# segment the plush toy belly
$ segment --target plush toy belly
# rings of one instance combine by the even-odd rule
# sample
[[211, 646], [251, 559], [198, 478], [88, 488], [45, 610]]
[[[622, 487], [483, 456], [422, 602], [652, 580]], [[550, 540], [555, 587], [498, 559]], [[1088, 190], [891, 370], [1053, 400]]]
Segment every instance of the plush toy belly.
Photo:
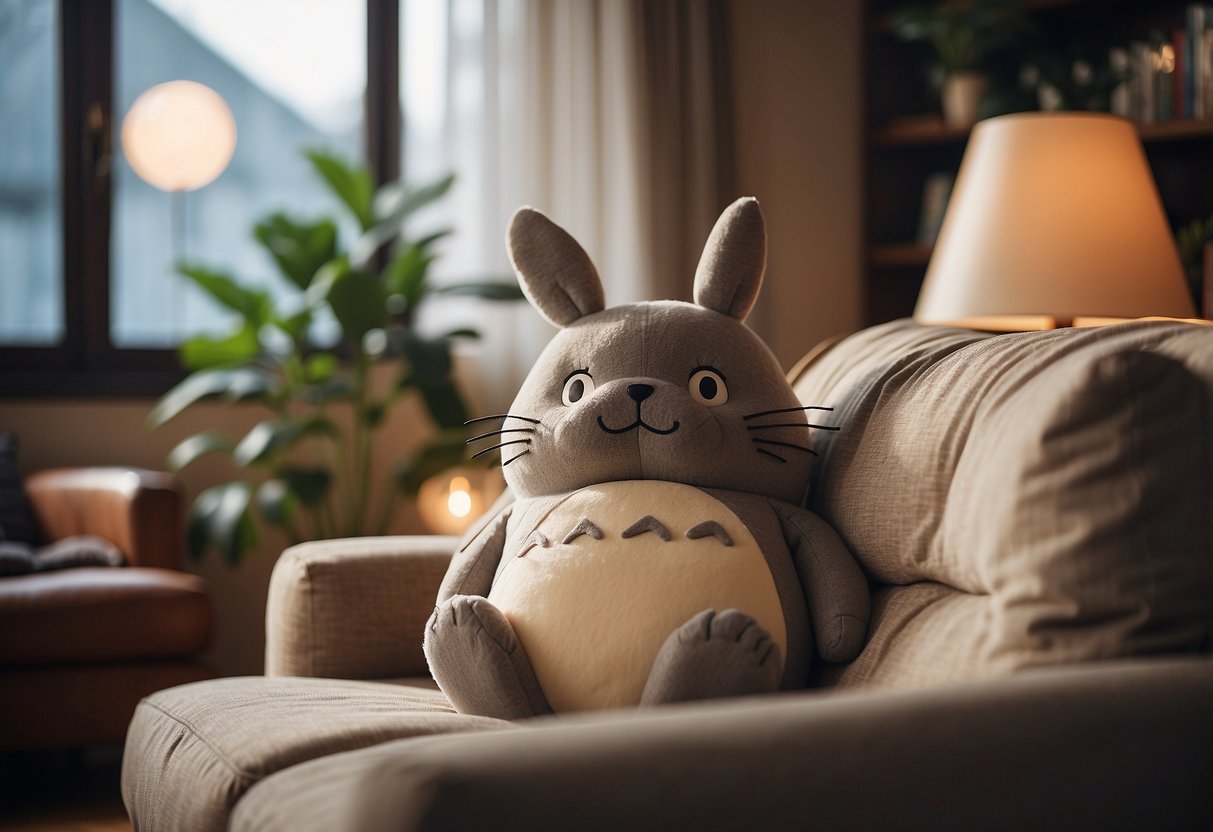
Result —
[[786, 627], [777, 589], [763, 553], [745, 524], [720, 501], [696, 487], [659, 481], [627, 481], [594, 485], [568, 495], [531, 528], [515, 529], [506, 544], [503, 563], [488, 598], [510, 619], [548, 700], [556, 712], [637, 705], [657, 653], [668, 635], [701, 610], [737, 608], [758, 620], [786, 658]]

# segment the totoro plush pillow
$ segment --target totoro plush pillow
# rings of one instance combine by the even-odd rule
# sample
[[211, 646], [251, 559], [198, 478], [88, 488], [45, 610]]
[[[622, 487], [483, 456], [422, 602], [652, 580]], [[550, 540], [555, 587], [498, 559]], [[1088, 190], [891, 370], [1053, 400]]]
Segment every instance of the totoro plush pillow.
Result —
[[510, 492], [463, 541], [446, 575], [425, 634], [424, 651], [438, 685], [460, 712], [514, 719], [549, 713], [751, 694], [805, 685], [813, 649], [829, 662], [855, 658], [866, 636], [869, 608], [867, 581], [836, 532], [803, 506], [809, 477], [811, 423], [801, 406], [768, 348], [743, 323], [759, 292], [765, 264], [765, 225], [756, 199], [741, 199], [725, 210], [710, 236], [694, 278], [694, 303], [659, 301], [605, 308], [602, 286], [591, 260], [573, 238], [542, 214], [524, 207], [514, 215], [507, 238], [510, 256], [527, 298], [560, 329], [529, 374], [508, 413], [484, 418], [484, 451], [500, 450]]

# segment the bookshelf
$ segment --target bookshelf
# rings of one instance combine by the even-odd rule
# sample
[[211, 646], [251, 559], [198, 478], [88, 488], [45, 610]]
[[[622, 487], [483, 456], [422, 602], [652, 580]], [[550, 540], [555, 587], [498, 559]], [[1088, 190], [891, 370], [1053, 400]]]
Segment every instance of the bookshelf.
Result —
[[[868, 0], [866, 7], [864, 197], [864, 231], [865, 319], [869, 325], [911, 314], [932, 251], [917, 239], [925, 184], [931, 175], [957, 171], [970, 130], [945, 126], [925, 75], [933, 55], [923, 44], [901, 42], [890, 32], [890, 14], [907, 0]], [[1069, 56], [1075, 47], [1096, 58], [1106, 55], [1109, 48], [1148, 38], [1154, 31], [1167, 37], [1185, 25], [1186, 0], [1023, 0], [1034, 31], [1020, 45], [1008, 50], [994, 72], [1010, 78], [1030, 56], [1052, 49]], [[1213, 214], [1213, 120], [1185, 118], [1137, 127], [1172, 228]]]

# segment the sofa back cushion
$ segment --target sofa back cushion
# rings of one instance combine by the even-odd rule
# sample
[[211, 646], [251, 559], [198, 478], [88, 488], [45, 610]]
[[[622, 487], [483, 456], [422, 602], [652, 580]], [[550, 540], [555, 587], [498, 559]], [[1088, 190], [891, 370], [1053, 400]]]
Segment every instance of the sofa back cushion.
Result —
[[850, 546], [874, 585], [874, 616], [868, 648], [855, 664], [821, 673], [822, 680], [842, 685], [910, 686], [1004, 674], [1031, 666], [1207, 647], [1211, 612], [1210, 400], [1213, 383], [1213, 331], [1182, 324], [1149, 323], [999, 336], [896, 322], [863, 331], [837, 344], [793, 380], [804, 404], [829, 405], [841, 430], [814, 438], [818, 457], [810, 505], [834, 525]]

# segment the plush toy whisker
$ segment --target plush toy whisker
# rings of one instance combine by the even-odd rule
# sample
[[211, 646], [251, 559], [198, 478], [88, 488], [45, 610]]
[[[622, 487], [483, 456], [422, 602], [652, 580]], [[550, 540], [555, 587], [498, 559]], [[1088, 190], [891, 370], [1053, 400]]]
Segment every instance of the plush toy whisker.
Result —
[[502, 463], [503, 468], [511, 463], [524, 456], [532, 452], [528, 449], [523, 451], [510, 459]]
[[473, 418], [465, 421], [464, 426], [479, 422], [494, 419], [501, 419], [512, 418], [517, 419], [535, 424], [540, 424], [540, 420], [535, 419], [528, 417], [508, 413], [506, 414], [496, 414]]
[[487, 453], [505, 446], [524, 443], [529, 445], [532, 440], [528, 439], [520, 439], [500, 443], [484, 449], [471, 455], [473, 459]]
[[768, 451], [763, 448], [756, 448], [757, 452], [771, 457], [775, 459], [781, 463], [785, 463], [788, 461], [786, 459], [772, 452]]
[[478, 440], [510, 432], [518, 432], [535, 433], [537, 429], [531, 428], [515, 428], [513, 429], [503, 429], [492, 431], [478, 435], [466, 440], [464, 444], [469, 444]]
[[791, 448], [807, 452], [815, 456], [817, 455], [816, 451], [806, 447], [786, 442], [756, 438], [752, 438], [753, 443]]
[[833, 411], [834, 407], [818, 406], [804, 406], [800, 407], [792, 407], [767, 410], [750, 414], [743, 416], [743, 420], [748, 420], [768, 415], [809, 410]]

